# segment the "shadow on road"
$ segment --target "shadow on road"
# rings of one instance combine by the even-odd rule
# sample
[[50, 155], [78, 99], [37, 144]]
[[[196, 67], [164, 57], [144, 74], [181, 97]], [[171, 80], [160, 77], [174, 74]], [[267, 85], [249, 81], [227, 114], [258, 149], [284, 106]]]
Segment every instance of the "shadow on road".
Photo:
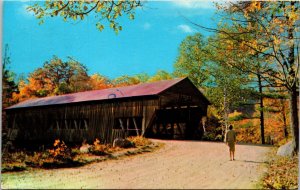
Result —
[[264, 144], [259, 144], [245, 143], [239, 142], [235, 145], [239, 145], [243, 146], [244, 145], [248, 146], [252, 146], [267, 147], [274, 147], [274, 145]]
[[234, 161], [243, 162], [251, 163], [260, 164], [267, 164], [267, 162], [265, 161], [259, 161], [245, 160], [236, 160]]

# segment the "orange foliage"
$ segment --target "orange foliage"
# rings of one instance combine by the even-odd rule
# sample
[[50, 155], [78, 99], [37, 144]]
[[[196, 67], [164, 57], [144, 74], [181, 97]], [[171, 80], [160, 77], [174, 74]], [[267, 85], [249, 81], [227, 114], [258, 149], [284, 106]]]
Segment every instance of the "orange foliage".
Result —
[[49, 150], [49, 153], [54, 157], [64, 157], [69, 154], [68, 153], [67, 147], [64, 142], [57, 139], [56, 141], [55, 139], [54, 145], [53, 143], [54, 149]]
[[[286, 110], [288, 110], [288, 101], [281, 99], [275, 99], [265, 98], [264, 101], [265, 108], [264, 115], [265, 120], [264, 121], [264, 125], [265, 129], [264, 130], [266, 143], [272, 143], [268, 141], [273, 141], [273, 143], [277, 144], [281, 141], [285, 139], [285, 126], [289, 132], [289, 113], [286, 113]], [[237, 121], [233, 121], [232, 124], [234, 125], [237, 132], [237, 141], [241, 142], [260, 143], [260, 123], [258, 107], [257, 105], [256, 109], [257, 111], [253, 114], [253, 118], [249, 119], [244, 119]], [[237, 111], [228, 115], [232, 116], [231, 117], [235, 116], [239, 114]]]
[[[56, 87], [50, 80], [50, 79], [44, 77], [41, 81], [41, 77], [37, 78], [37, 79], [33, 77], [28, 77], [28, 83], [25, 83], [25, 81], [20, 81], [18, 88], [19, 92], [18, 93], [14, 92], [12, 95], [12, 101], [15, 102], [19, 102], [34, 98], [40, 97], [51, 96], [55, 95], [55, 91]], [[91, 90], [97, 90], [101, 89], [110, 88], [114, 86], [110, 83], [108, 79], [100, 75], [96, 74], [95, 74], [88, 78], [89, 79], [85, 85], [89, 86]]]
[[91, 87], [91, 89], [96, 90], [104, 89], [113, 87], [113, 86], [108, 80], [108, 79], [98, 74], [95, 74], [91, 76], [90, 75], [89, 84]]
[[19, 86], [18, 84], [19, 93], [14, 92], [12, 95], [12, 98], [14, 102], [20, 102], [34, 97], [33, 92], [29, 86], [29, 85], [24, 82], [25, 81], [20, 81]]

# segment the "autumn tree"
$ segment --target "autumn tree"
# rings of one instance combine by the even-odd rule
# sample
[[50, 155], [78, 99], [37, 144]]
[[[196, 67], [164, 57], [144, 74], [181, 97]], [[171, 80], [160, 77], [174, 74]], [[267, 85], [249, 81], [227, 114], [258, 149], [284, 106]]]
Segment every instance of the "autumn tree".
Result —
[[[299, 16], [300, 18], [299, 2], [293, 1], [280, 1], [276, 2], [262, 1], [243, 1], [239, 2], [233, 2], [224, 6], [220, 5], [218, 7], [223, 14], [223, 23], [224, 23], [235, 30], [234, 32], [223, 30], [222, 26], [216, 29], [208, 28], [195, 23], [199, 27], [203, 29], [225, 35], [225, 39], [240, 44], [240, 48], [234, 51], [238, 53], [242, 46], [249, 49], [249, 53], [266, 59], [268, 64], [261, 70], [259, 74], [269, 81], [271, 85], [275, 87], [282, 86], [289, 92], [291, 123], [291, 129], [295, 146], [295, 150], [299, 151], [299, 126], [298, 109], [299, 105], [297, 101], [299, 81], [298, 79], [299, 65]], [[248, 34], [255, 34], [255, 38], [247, 38]]]
[[37, 97], [33, 94], [35, 94], [34, 90], [32, 90], [28, 84], [27, 84], [25, 80], [20, 80], [18, 84], [18, 92], [14, 92], [12, 96], [13, 101], [15, 102], [19, 102], [32, 98]]
[[20, 81], [19, 86], [19, 93], [14, 94], [14, 99], [20, 101], [36, 97], [42, 97], [54, 95], [58, 95], [81, 91], [90, 90], [89, 81], [90, 79], [87, 73], [87, 68], [82, 64], [70, 57], [69, 57], [67, 61], [64, 61], [59, 58], [55, 56], [49, 61], [45, 62], [42, 68], [37, 68], [34, 72], [30, 73], [28, 79], [27, 77], [28, 83], [25, 81]]
[[90, 15], [94, 16], [97, 20], [96, 26], [101, 32], [105, 27], [104, 23], [108, 23], [110, 27], [117, 33], [122, 30], [122, 26], [120, 24], [118, 20], [120, 16], [127, 15], [130, 19], [134, 19], [135, 12], [136, 8], [141, 7], [142, 5], [141, 1], [130, 0], [110, 1], [95, 0], [87, 1], [58, 0], [45, 0], [47, 1], [37, 3], [33, 5], [28, 7], [27, 10], [33, 12], [36, 18], [40, 20], [40, 24], [44, 23], [45, 18], [52, 17], [63, 17], [64, 21], [73, 20], [82, 20]]
[[88, 82], [90, 86], [91, 89], [94, 90], [98, 90], [102, 89], [111, 88], [113, 86], [112, 83], [108, 78], [101, 75], [97, 73], [90, 76], [89, 82]]
[[288, 95], [287, 91], [282, 88], [277, 89], [271, 88], [267, 88], [265, 94], [264, 92], [264, 97], [266, 102], [269, 102], [269, 105], [267, 105], [263, 108], [267, 111], [270, 111], [274, 113], [278, 113], [278, 117], [282, 124], [282, 128], [283, 134], [281, 135], [287, 139], [289, 135], [288, 124], [288, 119], [287, 117], [289, 113], [288, 106]]

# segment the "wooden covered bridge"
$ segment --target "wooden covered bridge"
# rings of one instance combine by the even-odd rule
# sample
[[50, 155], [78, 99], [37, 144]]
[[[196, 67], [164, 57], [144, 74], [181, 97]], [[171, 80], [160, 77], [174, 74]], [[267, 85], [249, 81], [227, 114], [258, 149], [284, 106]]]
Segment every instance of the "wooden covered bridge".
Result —
[[6, 109], [10, 140], [20, 143], [38, 142], [41, 143], [51, 143], [56, 139], [61, 139], [67, 142], [72, 142], [79, 143], [86, 139], [89, 143], [97, 138], [106, 143], [110, 143], [116, 138], [138, 135], [154, 138], [177, 139], [191, 139], [200, 138], [203, 133], [202, 127], [200, 123], [202, 117], [206, 115], [209, 102], [204, 96], [192, 83], [188, 78], [176, 79], [150, 83], [146, 83], [130, 86], [90, 91], [76, 93], [64, 95], [34, 99], [25, 101], [12, 106]]

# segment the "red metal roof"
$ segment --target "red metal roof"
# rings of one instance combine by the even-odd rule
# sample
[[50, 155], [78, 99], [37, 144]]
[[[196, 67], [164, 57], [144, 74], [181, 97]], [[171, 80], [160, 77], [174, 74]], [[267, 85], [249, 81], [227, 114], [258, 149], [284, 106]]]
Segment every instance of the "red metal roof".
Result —
[[113, 98], [118, 98], [135, 97], [151, 95], [156, 95], [183, 80], [185, 78], [177, 78], [179, 79], [166, 80], [150, 83], [145, 83], [129, 86], [112, 88], [100, 90], [87, 91], [57, 96], [33, 99], [21, 102], [6, 109], [20, 108], [40, 106], [63, 104], [82, 102], [101, 100], [105, 100]]

